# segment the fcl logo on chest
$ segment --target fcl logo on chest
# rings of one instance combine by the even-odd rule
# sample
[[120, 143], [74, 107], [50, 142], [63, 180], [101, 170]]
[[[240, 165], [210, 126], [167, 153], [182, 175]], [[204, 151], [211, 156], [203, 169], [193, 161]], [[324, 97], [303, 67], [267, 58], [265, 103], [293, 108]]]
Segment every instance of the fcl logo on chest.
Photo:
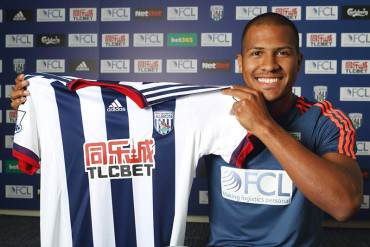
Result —
[[87, 142], [83, 144], [84, 154], [85, 172], [87, 172], [90, 179], [122, 179], [140, 176], [152, 176], [152, 171], [155, 167], [155, 140], [151, 137], [146, 139], [139, 140], [127, 139], [116, 139], [107, 141], [95, 142]]
[[222, 196], [226, 199], [238, 202], [255, 204], [274, 205], [290, 205], [293, 192], [293, 182], [285, 171], [281, 170], [244, 169], [239, 169], [230, 167], [222, 166], [220, 173]]

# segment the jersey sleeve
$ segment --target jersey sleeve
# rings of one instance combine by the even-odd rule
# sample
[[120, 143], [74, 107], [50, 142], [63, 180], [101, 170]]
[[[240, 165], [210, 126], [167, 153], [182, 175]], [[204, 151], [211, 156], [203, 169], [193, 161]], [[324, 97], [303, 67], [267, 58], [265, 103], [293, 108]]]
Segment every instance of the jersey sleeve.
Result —
[[20, 105], [18, 109], [17, 118], [14, 136], [14, 140], [12, 153], [15, 158], [19, 160], [19, 170], [26, 174], [33, 175], [40, 167], [40, 158], [39, 141], [37, 127], [36, 115], [32, 101], [32, 97], [29, 96], [24, 104]]
[[318, 122], [315, 135], [317, 140], [317, 153], [320, 155], [330, 152], [336, 152], [345, 155], [354, 159], [357, 157], [355, 156], [356, 148], [355, 130], [351, 122], [347, 116], [341, 111], [333, 108], [329, 102], [320, 103], [322, 110], [322, 115]]
[[197, 119], [200, 130], [199, 132], [201, 136], [200, 141], [200, 145], [203, 155], [211, 154], [220, 155], [226, 162], [230, 162], [232, 157], [236, 155], [241, 146], [243, 146], [247, 130], [239, 124], [235, 116], [230, 113], [232, 108], [232, 106], [235, 101], [231, 96], [224, 95], [220, 92], [212, 92], [198, 97], [203, 101], [196, 104], [201, 108], [196, 111], [200, 115]]

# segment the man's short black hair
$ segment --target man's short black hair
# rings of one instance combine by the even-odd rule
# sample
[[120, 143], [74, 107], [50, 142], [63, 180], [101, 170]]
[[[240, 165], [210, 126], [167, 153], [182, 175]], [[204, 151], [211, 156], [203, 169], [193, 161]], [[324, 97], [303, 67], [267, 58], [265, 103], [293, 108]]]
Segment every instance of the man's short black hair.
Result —
[[243, 54], [245, 36], [248, 31], [252, 26], [257, 25], [265, 24], [278, 25], [288, 26], [293, 32], [295, 40], [294, 40], [296, 51], [299, 52], [299, 37], [298, 30], [294, 23], [286, 17], [277, 13], [272, 12], [268, 12], [257, 16], [248, 22], [245, 26], [242, 34], [241, 45], [241, 54]]

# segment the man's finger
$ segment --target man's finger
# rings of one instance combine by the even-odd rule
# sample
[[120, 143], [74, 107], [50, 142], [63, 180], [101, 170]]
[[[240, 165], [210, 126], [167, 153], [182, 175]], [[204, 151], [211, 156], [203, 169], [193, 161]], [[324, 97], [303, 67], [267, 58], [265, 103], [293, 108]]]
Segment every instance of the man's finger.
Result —
[[254, 93], [250, 91], [240, 90], [241, 89], [228, 88], [230, 89], [225, 89], [221, 92], [223, 92], [223, 94], [231, 96], [238, 99], [250, 98]]
[[26, 100], [26, 98], [25, 97], [21, 97], [19, 98], [18, 98], [14, 100], [11, 101], [11, 107], [16, 110], [17, 108], [18, 110], [19, 105], [23, 104]]
[[13, 100], [14, 100], [21, 97], [25, 97], [30, 95], [29, 91], [27, 90], [19, 89], [21, 90], [13, 90], [11, 93], [11, 97], [9, 97]]
[[24, 74], [20, 74], [16, 77], [15, 82], [16, 84], [19, 83], [24, 80]]
[[15, 91], [16, 90], [22, 89], [28, 86], [29, 84], [30, 83], [26, 80], [21, 80], [23, 81], [16, 81], [15, 87]]

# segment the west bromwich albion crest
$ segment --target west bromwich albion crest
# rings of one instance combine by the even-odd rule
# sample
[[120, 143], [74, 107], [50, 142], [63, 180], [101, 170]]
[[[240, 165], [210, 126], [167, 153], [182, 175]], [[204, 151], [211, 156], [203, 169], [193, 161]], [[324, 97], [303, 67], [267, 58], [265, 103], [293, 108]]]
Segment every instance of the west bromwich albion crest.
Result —
[[313, 91], [314, 89], [314, 98], [318, 101], [322, 101], [326, 99], [327, 97], [328, 91], [328, 87], [326, 86], [314, 86]]
[[174, 112], [172, 111], [155, 111], [154, 114], [154, 125], [155, 129], [158, 133], [162, 135], [166, 135], [172, 131], [173, 127]]
[[349, 113], [348, 115], [351, 120], [352, 123], [355, 128], [356, 129], [360, 128], [362, 124], [363, 114], [361, 113]]
[[210, 8], [210, 12], [211, 18], [215, 21], [219, 21], [223, 18], [224, 10], [224, 6], [222, 5], [211, 5]]

